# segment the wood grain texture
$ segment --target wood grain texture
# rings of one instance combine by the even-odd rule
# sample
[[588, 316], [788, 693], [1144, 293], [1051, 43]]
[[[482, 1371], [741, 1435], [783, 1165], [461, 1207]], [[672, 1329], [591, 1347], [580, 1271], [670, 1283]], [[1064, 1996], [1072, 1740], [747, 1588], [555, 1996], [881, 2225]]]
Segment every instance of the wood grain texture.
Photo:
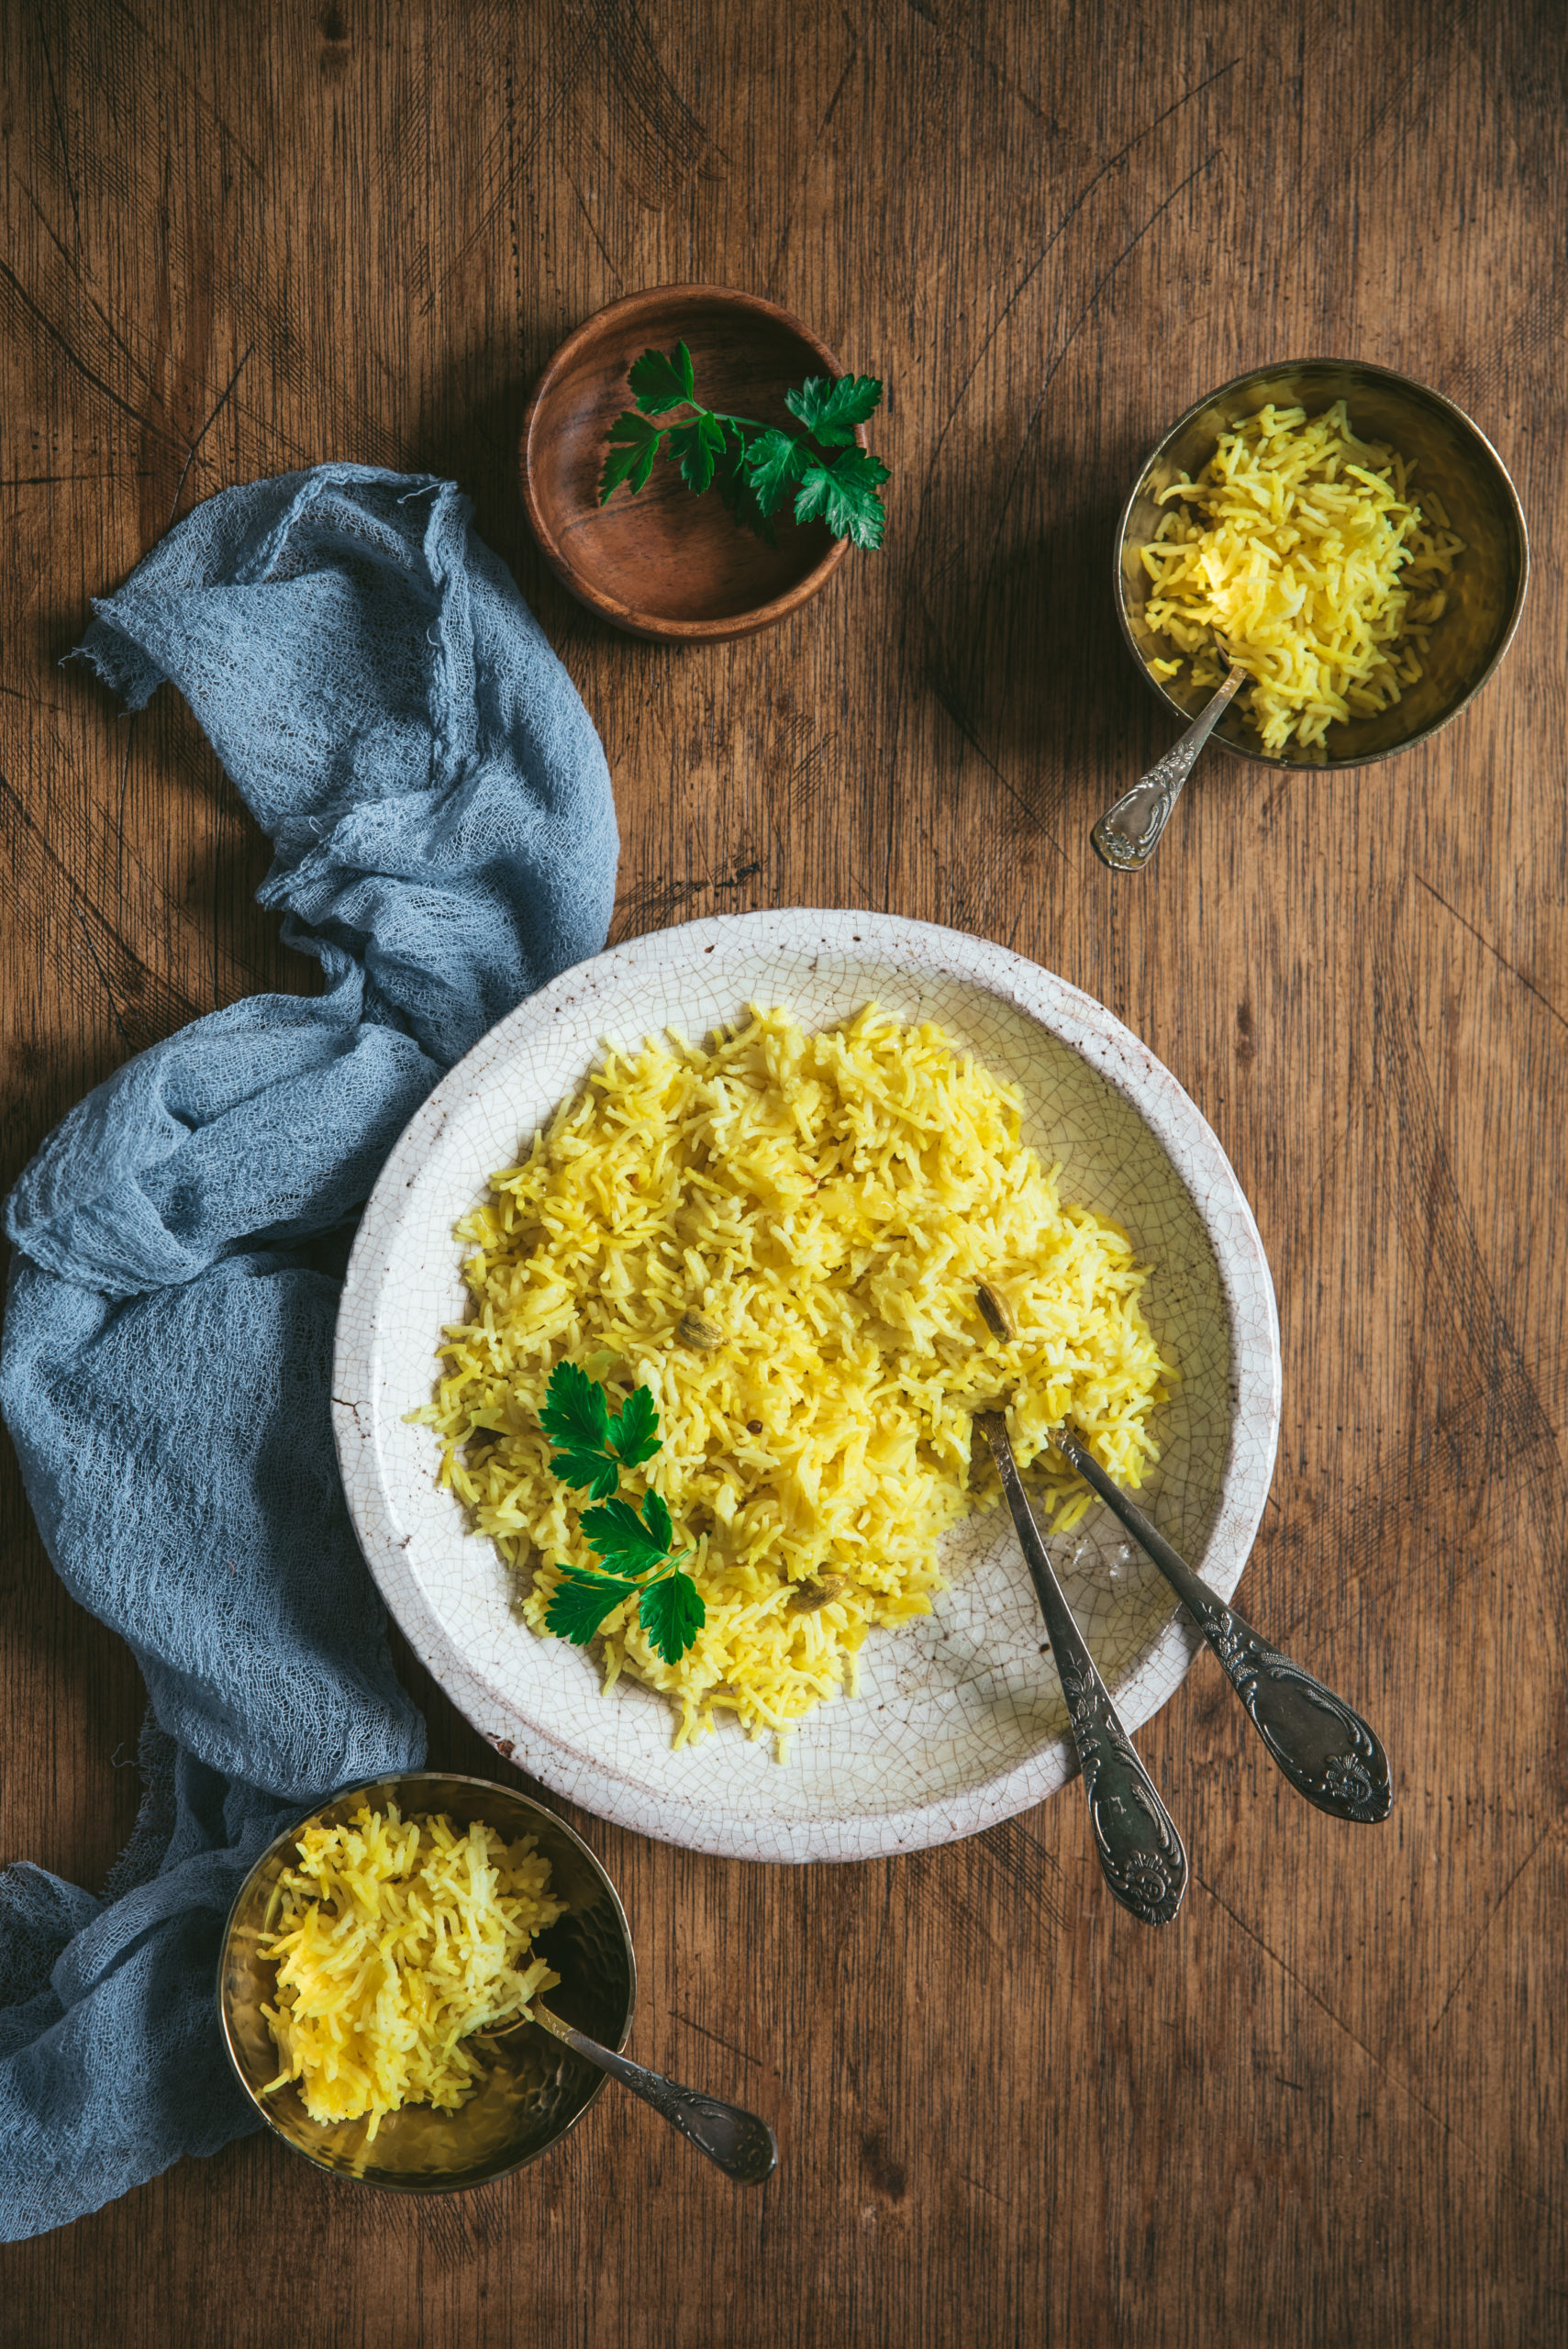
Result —
[[[625, 838], [617, 933], [781, 901], [887, 907], [1002, 939], [1100, 996], [1168, 1062], [1217, 1128], [1255, 1205], [1281, 1297], [1286, 1391], [1280, 1471], [1241, 1603], [1362, 1705], [1387, 1738], [1400, 1798], [1389, 1830], [1344, 1830], [1290, 1795], [1207, 1660], [1140, 1741], [1195, 1861], [1183, 1924], [1155, 1938], [1105, 1898], [1073, 1792], [966, 1844], [893, 1863], [789, 1872], [680, 1854], [576, 1817], [622, 1887], [644, 1971], [634, 2053], [773, 2116], [784, 2165], [760, 2196], [737, 2196], [623, 2097], [535, 2171], [426, 2209], [334, 2188], [257, 2139], [178, 2169], [66, 2233], [0, 2254], [0, 2337], [45, 2343], [608, 2349], [1124, 2343], [1534, 2349], [1568, 2329], [1564, 1524], [1568, 926], [1564, 903], [1564, 39], [1555, 0], [1072, 6], [1072, 0], [532, 0], [529, 6], [17, 0], [0, 13], [0, 817], [8, 846], [0, 1177], [8, 1179], [83, 1087], [214, 1002], [309, 980], [250, 899], [267, 853], [183, 706], [166, 694], [132, 722], [64, 654], [88, 608], [192, 503], [227, 484], [335, 456], [455, 473], [558, 645], [606, 740]], [[1474, 413], [1513, 469], [1532, 526], [1536, 579], [1516, 649], [1483, 701], [1433, 744], [1367, 773], [1274, 778], [1217, 758], [1199, 771], [1152, 872], [1129, 883], [1097, 867], [1087, 826], [1170, 739], [1118, 641], [1108, 587], [1110, 527], [1140, 452], [1194, 396], [1246, 365], [1321, 351], [1381, 360], [1432, 382]], [[888, 551], [849, 560], [815, 606], [767, 637], [693, 652], [615, 637], [569, 600], [528, 545], [516, 490], [515, 441], [532, 377], [572, 326], [624, 290], [701, 278], [776, 297], [892, 391], [874, 444], [893, 467]], [[2, 1852], [95, 1881], [130, 1824], [140, 1691], [128, 1658], [59, 1592], [8, 1463], [4, 1481]], [[499, 1767], [419, 1675], [440, 1763]]]

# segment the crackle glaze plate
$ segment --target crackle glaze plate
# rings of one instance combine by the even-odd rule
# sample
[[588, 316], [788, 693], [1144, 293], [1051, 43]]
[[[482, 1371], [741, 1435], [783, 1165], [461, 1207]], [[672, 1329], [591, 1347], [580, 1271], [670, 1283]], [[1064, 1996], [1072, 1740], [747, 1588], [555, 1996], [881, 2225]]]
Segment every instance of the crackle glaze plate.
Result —
[[[430, 1398], [441, 1326], [467, 1314], [454, 1225], [613, 1042], [628, 1046], [670, 1025], [695, 1041], [755, 1001], [787, 1005], [807, 1028], [840, 1021], [873, 998], [903, 1021], [929, 1018], [1024, 1095], [1026, 1137], [1045, 1163], [1062, 1163], [1062, 1193], [1121, 1221], [1153, 1272], [1144, 1303], [1157, 1339], [1183, 1374], [1157, 1424], [1163, 1455], [1138, 1498], [1226, 1598], [1239, 1581], [1269, 1491], [1280, 1414], [1280, 1357], [1273, 1291], [1254, 1218], [1215, 1135], [1174, 1078], [1127, 1029], [1088, 996], [997, 944], [884, 915], [797, 908], [705, 920], [639, 939], [565, 973], [496, 1026], [438, 1086], [400, 1139], [366, 1208], [344, 1288], [337, 1336], [333, 1416], [347, 1494], [362, 1548], [393, 1614], [437, 1680], [495, 1747], [550, 1788], [624, 1826], [706, 1852], [773, 1861], [856, 1860], [938, 1843], [980, 1831], [1053, 1793], [1076, 1768], [1062, 1699], [1025, 1564], [1004, 1510], [968, 1520], [943, 1540], [950, 1587], [927, 1620], [872, 1634], [861, 1653], [861, 1694], [826, 1704], [794, 1734], [786, 1764], [728, 1723], [676, 1753], [666, 1702], [626, 1678], [606, 1698], [591, 1656], [515, 1619], [501, 1557], [438, 1485], [439, 1439], [404, 1416]], [[1052, 1544], [1070, 1599], [1129, 1729], [1144, 1721], [1174, 1692], [1199, 1644], [1157, 1575], [1098, 1506], [1074, 1535]]]

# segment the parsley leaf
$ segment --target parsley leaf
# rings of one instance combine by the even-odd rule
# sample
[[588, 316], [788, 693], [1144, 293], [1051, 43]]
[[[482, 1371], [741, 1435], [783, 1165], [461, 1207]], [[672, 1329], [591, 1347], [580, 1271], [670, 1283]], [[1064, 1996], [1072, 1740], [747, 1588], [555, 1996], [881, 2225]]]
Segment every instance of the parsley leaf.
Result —
[[677, 1569], [642, 1591], [639, 1609], [640, 1622], [651, 1646], [672, 1666], [693, 1643], [706, 1619], [706, 1606], [692, 1578]]
[[811, 378], [799, 389], [785, 393], [785, 406], [802, 421], [822, 447], [847, 446], [853, 444], [856, 425], [867, 420], [881, 403], [884, 384], [876, 378], [846, 376], [830, 383], [827, 377]]
[[550, 1461], [551, 1471], [572, 1486], [587, 1486], [593, 1499], [604, 1499], [616, 1490], [618, 1480], [617, 1464], [608, 1452], [609, 1417], [604, 1390], [574, 1364], [562, 1361], [552, 1373], [539, 1422], [542, 1431], [558, 1448]]
[[723, 428], [710, 412], [701, 411], [694, 421], [669, 429], [669, 455], [679, 459], [681, 474], [690, 489], [701, 495], [712, 483], [716, 459], [725, 451], [725, 437]]
[[607, 1441], [609, 1416], [604, 1389], [575, 1364], [563, 1360], [554, 1368], [548, 1386], [546, 1404], [540, 1413], [540, 1427], [545, 1434], [564, 1449], [602, 1450]]
[[587, 1487], [591, 1500], [606, 1501], [617, 1490], [620, 1466], [636, 1466], [660, 1450], [656, 1406], [650, 1389], [636, 1387], [617, 1413], [611, 1417], [604, 1389], [575, 1364], [562, 1361], [552, 1374], [539, 1423], [543, 1431], [558, 1448], [550, 1461], [551, 1470], [570, 1486]]
[[618, 1412], [608, 1419], [607, 1437], [608, 1446], [624, 1467], [632, 1467], [639, 1464], [662, 1448], [662, 1440], [657, 1433], [658, 1419], [655, 1398], [651, 1389], [638, 1385], [631, 1392]]
[[743, 460], [747, 475], [763, 515], [772, 516], [786, 494], [799, 483], [807, 452], [800, 440], [791, 433], [774, 429], [762, 432], [746, 447]]
[[567, 1567], [562, 1570], [562, 1577], [547, 1608], [545, 1622], [549, 1631], [578, 1646], [588, 1645], [611, 1610], [637, 1593], [636, 1584], [584, 1569]]
[[552, 1453], [550, 1464], [552, 1472], [570, 1486], [586, 1488], [590, 1500], [603, 1501], [615, 1492], [618, 1484], [618, 1465], [614, 1458], [605, 1454], [571, 1449]]
[[599, 485], [599, 504], [604, 505], [622, 481], [628, 481], [634, 494], [645, 484], [665, 435], [643, 416], [628, 410], [615, 421], [608, 435], [609, 443]]
[[869, 453], [852, 446], [831, 460], [811, 459], [794, 506], [797, 522], [821, 518], [837, 538], [848, 537], [862, 547], [875, 549], [883, 544], [885, 518], [879, 493], [880, 484], [888, 478], [887, 468]]
[[629, 1502], [616, 1499], [584, 1512], [580, 1520], [582, 1531], [608, 1564], [627, 1573], [641, 1575], [664, 1563], [669, 1553], [673, 1531], [668, 1510], [661, 1497], [651, 1491], [645, 1495], [641, 1518]]
[[659, 416], [692, 399], [695, 378], [690, 354], [683, 340], [669, 356], [650, 348], [630, 368], [628, 379], [639, 409], [646, 416]]
[[662, 1553], [668, 1553], [673, 1548], [673, 1531], [669, 1510], [662, 1496], [651, 1488], [644, 1497], [642, 1514], [643, 1521], [650, 1534], [658, 1542]]
[[759, 501], [745, 468], [747, 445], [744, 434], [735, 428], [736, 446], [732, 451], [727, 443], [724, 454], [716, 463], [713, 487], [738, 525], [748, 529], [772, 549], [777, 546], [776, 531]]
[[552, 1374], [546, 1405], [540, 1416], [541, 1430], [558, 1448], [551, 1457], [550, 1469], [570, 1486], [589, 1487], [593, 1498], [603, 1498], [614, 1491], [619, 1475], [615, 1462], [606, 1455], [607, 1412], [603, 1390], [573, 1364], [562, 1362]]

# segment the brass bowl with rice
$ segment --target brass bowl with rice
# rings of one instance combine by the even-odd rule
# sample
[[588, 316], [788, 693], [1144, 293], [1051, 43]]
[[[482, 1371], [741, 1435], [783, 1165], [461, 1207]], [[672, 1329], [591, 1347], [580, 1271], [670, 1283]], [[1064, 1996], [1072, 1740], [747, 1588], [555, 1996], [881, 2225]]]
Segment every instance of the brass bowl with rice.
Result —
[[[1254, 464], [1274, 412], [1302, 411], [1308, 426], [1340, 405], [1353, 441], [1341, 454], [1388, 486], [1372, 492], [1403, 536], [1403, 579], [1392, 601], [1399, 628], [1368, 687], [1343, 696], [1350, 715], [1325, 721], [1322, 710], [1282, 742], [1278, 700], [1269, 744], [1249, 709], [1253, 689], [1246, 687], [1215, 729], [1214, 739], [1239, 754], [1274, 766], [1353, 767], [1379, 761], [1429, 738], [1468, 706], [1500, 662], [1518, 623], [1529, 578], [1528, 537], [1519, 500], [1500, 457], [1473, 421], [1444, 395], [1388, 369], [1362, 362], [1317, 359], [1257, 369], [1221, 386], [1185, 413], [1146, 458], [1120, 518], [1116, 545], [1116, 596], [1124, 637], [1151, 688], [1184, 723], [1204, 705], [1225, 670], [1219, 651], [1193, 649], [1207, 631], [1181, 624], [1181, 596], [1167, 585], [1184, 568], [1179, 541], [1195, 541], [1210, 517], [1205, 477], [1218, 451]], [[1373, 527], [1390, 539], [1389, 524], [1379, 515]]]
[[[495, 1854], [528, 1869], [532, 1916], [520, 1992], [547, 1991], [551, 2009], [604, 2044], [619, 2051], [629, 2034], [636, 1993], [635, 1956], [626, 1917], [611, 1880], [586, 1844], [555, 1815], [517, 1790], [468, 1776], [422, 1770], [352, 1787], [291, 1825], [261, 1855], [239, 1891], [227, 1924], [219, 1964], [218, 2009], [223, 2039], [242, 2087], [269, 2129], [317, 2166], [342, 2177], [414, 2195], [486, 2184], [536, 2159], [570, 2132], [603, 2088], [606, 2077], [539, 2028], [473, 2035], [456, 2052], [463, 2079], [435, 2085], [440, 2102], [416, 2099], [417, 2084], [396, 2110], [366, 2110], [367, 2099], [338, 2095], [350, 2066], [340, 2065], [337, 2081], [279, 2076], [291, 2068], [277, 2023], [290, 2004], [288, 1941], [297, 1938], [302, 1896], [323, 1888], [311, 1872], [312, 1853], [335, 1834], [384, 1815], [406, 1824], [446, 1819], [456, 1834], [482, 1827]], [[413, 2035], [385, 1981], [371, 1998], [398, 2051]], [[503, 1864], [502, 1890], [518, 1889]]]

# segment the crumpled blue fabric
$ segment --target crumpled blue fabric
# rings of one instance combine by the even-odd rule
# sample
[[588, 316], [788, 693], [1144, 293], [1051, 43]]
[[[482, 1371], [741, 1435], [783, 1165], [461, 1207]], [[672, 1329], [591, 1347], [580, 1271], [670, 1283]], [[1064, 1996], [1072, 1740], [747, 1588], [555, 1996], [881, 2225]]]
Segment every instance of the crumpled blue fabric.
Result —
[[574, 689], [453, 484], [339, 464], [225, 492], [192, 513], [105, 603], [79, 651], [133, 709], [167, 678], [181, 689], [276, 850], [261, 900], [284, 911], [285, 939], [320, 961], [326, 986], [317, 998], [259, 995], [197, 1021], [127, 1065], [69, 1114], [17, 1182], [4, 1213], [14, 1252], [0, 1364], [0, 1400], [50, 1558], [75, 1598], [130, 1642], [150, 1690], [138, 1834], [99, 1898], [25, 1863], [0, 1874], [0, 2239], [17, 2240], [93, 2210], [170, 2165], [258, 2125], [229, 2071], [215, 2021], [215, 1965], [224, 1915], [252, 1860], [290, 1819], [346, 1783], [423, 1761], [424, 1724], [391, 1669], [383, 1609], [351, 1531], [332, 1450], [328, 1396], [338, 1294], [355, 1218], [395, 1137], [442, 1072], [520, 997], [605, 942], [618, 847], [604, 751]]

